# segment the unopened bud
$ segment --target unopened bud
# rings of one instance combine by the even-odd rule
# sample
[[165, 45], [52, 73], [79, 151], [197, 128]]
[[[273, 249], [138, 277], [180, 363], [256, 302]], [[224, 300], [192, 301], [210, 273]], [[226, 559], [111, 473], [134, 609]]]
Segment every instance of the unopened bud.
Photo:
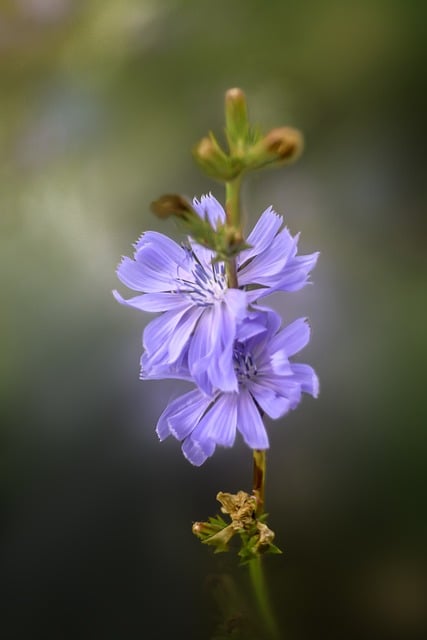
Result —
[[301, 132], [296, 129], [288, 127], [274, 128], [262, 138], [247, 152], [245, 160], [246, 167], [254, 169], [270, 165], [274, 166], [291, 162], [297, 159], [303, 150], [303, 138]]
[[231, 155], [240, 158], [243, 154], [248, 142], [249, 128], [249, 124], [246, 97], [243, 91], [239, 88], [230, 88], [225, 95], [225, 107], [226, 133]]
[[222, 181], [226, 181], [231, 179], [237, 175], [237, 170], [235, 164], [230, 158], [222, 149], [216, 140], [212, 132], [210, 135], [201, 139], [193, 148], [193, 155], [198, 164], [205, 172], [209, 176]]

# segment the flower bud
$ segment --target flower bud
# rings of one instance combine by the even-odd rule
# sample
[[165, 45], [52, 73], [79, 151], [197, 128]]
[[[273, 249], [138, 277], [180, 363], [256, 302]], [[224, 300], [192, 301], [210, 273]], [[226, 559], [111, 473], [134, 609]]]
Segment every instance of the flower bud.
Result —
[[288, 127], [274, 128], [262, 138], [247, 152], [245, 160], [246, 167], [254, 169], [263, 167], [267, 165], [275, 165], [289, 163], [297, 159], [303, 150], [303, 138], [301, 133], [296, 129]]
[[246, 98], [244, 92], [238, 88], [230, 88], [225, 95], [225, 107], [226, 133], [231, 152], [237, 154], [244, 149], [246, 143], [249, 130], [249, 125]]
[[225, 181], [232, 179], [237, 175], [238, 171], [236, 164], [221, 148], [212, 133], [210, 135], [203, 138], [193, 147], [193, 155], [196, 161], [206, 174], [218, 180]]
[[187, 220], [196, 214], [191, 205], [184, 197], [178, 194], [165, 194], [157, 200], [152, 202], [150, 207], [152, 212], [161, 219], [165, 219], [174, 216]]
[[292, 161], [298, 157], [301, 153], [303, 148], [303, 140], [302, 135], [298, 130], [288, 127], [272, 129], [265, 137], [263, 142], [268, 153], [272, 153], [277, 157], [279, 161]]

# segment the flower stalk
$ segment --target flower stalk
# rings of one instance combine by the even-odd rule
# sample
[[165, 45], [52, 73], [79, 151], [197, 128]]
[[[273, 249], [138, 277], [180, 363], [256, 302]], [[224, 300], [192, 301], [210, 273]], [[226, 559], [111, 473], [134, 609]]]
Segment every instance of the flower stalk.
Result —
[[[241, 227], [241, 190], [242, 174], [239, 174], [235, 179], [226, 183], [226, 202], [225, 207], [227, 228], [231, 236], [237, 244], [242, 243], [243, 239]], [[235, 256], [228, 258], [226, 264], [227, 268], [228, 286], [231, 288], [238, 288], [236, 261]]]
[[[259, 553], [249, 561], [249, 572], [254, 593], [260, 614], [269, 633], [272, 640], [278, 639], [279, 637], [277, 624], [270, 604], [262, 563], [262, 558]], [[266, 450], [253, 450], [253, 494], [256, 498], [256, 515], [259, 519], [264, 513], [265, 489], [266, 463]]]
[[252, 584], [260, 615], [262, 616], [263, 625], [271, 640], [280, 640], [281, 636], [280, 637], [278, 626], [271, 606], [267, 587], [263, 570], [262, 563], [263, 558], [259, 555], [258, 555], [249, 562], [249, 571]]
[[266, 459], [266, 451], [255, 449], [253, 452], [253, 492], [257, 500], [257, 516], [261, 516], [264, 511], [265, 489]]
[[138, 294], [125, 300], [118, 291], [112, 292], [119, 303], [158, 316], [144, 328], [140, 378], [144, 380], [170, 378], [193, 382], [194, 388], [169, 403], [157, 421], [156, 432], [161, 442], [170, 436], [181, 442], [182, 453], [191, 464], [199, 466], [212, 456], [217, 446], [232, 447], [238, 431], [253, 453], [253, 486], [251, 495], [241, 490], [234, 494], [219, 491], [217, 498], [221, 505], [221, 514], [193, 524], [193, 533], [204, 543], [213, 547], [215, 553], [228, 551], [237, 541], [241, 564], [247, 565], [266, 640], [279, 640], [279, 634], [270, 603], [262, 564], [265, 554], [282, 553], [273, 543], [274, 533], [267, 525], [265, 507], [266, 452], [270, 444], [263, 415], [278, 419], [297, 407], [305, 393], [317, 398], [319, 385], [316, 373], [308, 364], [294, 362], [293, 358], [308, 342], [311, 332], [306, 318], [300, 318], [285, 327], [276, 311], [258, 303], [271, 293], [297, 291], [309, 283], [309, 274], [317, 262], [318, 254], [298, 255], [298, 236], [291, 235], [282, 218], [270, 207], [263, 212], [251, 232], [244, 239], [241, 200], [242, 180], [247, 173], [288, 164], [298, 158], [303, 148], [303, 135], [291, 127], [279, 127], [264, 133], [249, 122], [246, 97], [240, 89], [232, 88], [225, 95], [225, 136], [228, 149], [223, 148], [211, 132], [193, 147], [193, 156], [202, 171], [225, 187], [225, 207], [211, 194], [189, 200], [181, 194], [165, 194], [150, 204], [152, 212], [161, 219], [173, 218], [187, 237], [180, 245], [159, 232], [145, 231], [135, 244], [133, 259], [124, 255], [116, 272], [122, 283]]

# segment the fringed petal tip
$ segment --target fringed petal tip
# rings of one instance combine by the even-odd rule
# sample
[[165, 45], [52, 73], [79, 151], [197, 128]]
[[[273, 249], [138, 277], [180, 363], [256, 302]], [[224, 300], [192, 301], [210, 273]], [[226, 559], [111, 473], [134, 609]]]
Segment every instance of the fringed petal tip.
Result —
[[114, 297], [116, 301], [120, 303], [120, 304], [127, 305], [127, 302], [121, 295], [117, 290], [112, 290], [113, 297]]

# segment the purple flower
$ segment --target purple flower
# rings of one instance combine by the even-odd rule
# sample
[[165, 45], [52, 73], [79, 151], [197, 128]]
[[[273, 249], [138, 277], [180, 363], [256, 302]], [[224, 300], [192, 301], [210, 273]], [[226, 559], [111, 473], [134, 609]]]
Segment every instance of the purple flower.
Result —
[[[301, 318], [279, 331], [280, 317], [273, 311], [263, 310], [239, 326], [233, 348], [233, 366], [238, 382], [238, 390], [231, 392], [218, 391], [210, 398], [199, 389], [193, 390], [171, 402], [160, 417], [156, 430], [161, 441], [170, 435], [181, 441], [183, 454], [194, 465], [199, 466], [213, 454], [217, 445], [231, 447], [235, 441], [236, 431], [240, 432], [246, 444], [253, 449], [267, 449], [269, 444], [262, 417], [263, 412], [275, 420], [299, 405], [303, 391], [317, 397], [319, 385], [315, 372], [309, 365], [291, 362], [289, 358], [302, 349], [308, 343], [310, 331], [305, 319]], [[190, 380], [189, 372], [183, 368], [181, 377], [175, 372], [172, 376]], [[252, 324], [263, 327], [263, 331], [253, 331]]]
[[[239, 387], [238, 376], [230, 365], [233, 357], [234, 342], [239, 324], [251, 315], [250, 304], [275, 290], [294, 291], [308, 283], [308, 276], [318, 257], [317, 253], [305, 256], [296, 256], [298, 236], [292, 237], [286, 228], [282, 228], [283, 219], [270, 208], [263, 213], [247, 240], [250, 246], [236, 258], [239, 289], [228, 288], [224, 262], [214, 262], [215, 252], [198, 245], [189, 237], [187, 244], [181, 246], [162, 234], [152, 231], [144, 233], [135, 245], [134, 259], [124, 257], [117, 270], [118, 277], [126, 286], [143, 294], [126, 300], [115, 290], [114, 295], [119, 302], [148, 312], [160, 312], [159, 316], [146, 326], [143, 336], [144, 351], [142, 377], [155, 377], [164, 368], [172, 367], [179, 371], [183, 364], [187, 365], [191, 376], [202, 390], [209, 394], [215, 389], [226, 391], [237, 391]], [[201, 217], [206, 218], [214, 228], [225, 222], [225, 211], [212, 194], [193, 201], [193, 207]]]

